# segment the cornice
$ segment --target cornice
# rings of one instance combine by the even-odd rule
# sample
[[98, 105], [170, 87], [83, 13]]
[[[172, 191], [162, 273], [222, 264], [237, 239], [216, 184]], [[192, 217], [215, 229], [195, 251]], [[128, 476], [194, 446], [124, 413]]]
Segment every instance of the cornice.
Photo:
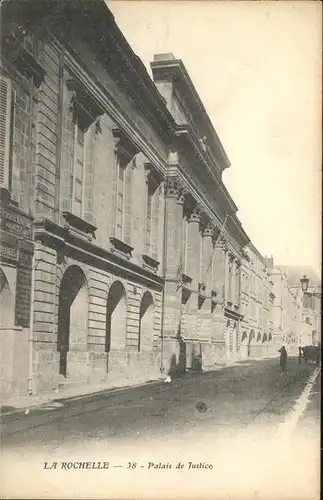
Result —
[[213, 179], [217, 181], [221, 180], [221, 171], [219, 168], [217, 163], [212, 155], [207, 153], [197, 135], [191, 125], [187, 124], [183, 125], [178, 125], [175, 133], [178, 138], [184, 138], [194, 149]]
[[79, 258], [83, 260], [87, 260], [93, 264], [96, 262], [100, 266], [113, 268], [114, 272], [118, 272], [122, 276], [142, 282], [148, 283], [153, 286], [161, 290], [164, 284], [164, 279], [156, 275], [155, 272], [142, 267], [126, 259], [121, 257], [115, 253], [98, 246], [87, 240], [67, 231], [65, 228], [48, 219], [43, 219], [35, 222], [35, 240], [43, 242], [57, 249], [62, 253], [65, 248], [75, 253], [79, 254]]
[[140, 152], [139, 148], [130, 139], [124, 132], [121, 128], [113, 128], [112, 132], [113, 136], [116, 140], [115, 149], [116, 154], [122, 155], [126, 157], [130, 161], [134, 156]]
[[[2, 2], [1, 28], [10, 27], [12, 23], [22, 23], [27, 26], [33, 31], [47, 28], [59, 39], [64, 40], [64, 46], [73, 31], [82, 40], [88, 44], [96, 47], [98, 51], [94, 56], [109, 60], [113, 59], [114, 64], [110, 67], [110, 71], [121, 75], [120, 81], [130, 92], [138, 103], [140, 108], [148, 105], [147, 110], [150, 116], [150, 122], [159, 128], [160, 134], [167, 133], [171, 136], [175, 123], [171, 114], [165, 105], [164, 101], [150, 77], [142, 61], [134, 52], [116, 23], [113, 15], [104, 0], [84, 0], [57, 2], [50, 0], [7, 1]], [[8, 29], [0, 29], [1, 33], [7, 34]], [[132, 86], [132, 79], [136, 79], [136, 85]], [[133, 78], [125, 78], [126, 74]]]
[[[139, 108], [150, 108], [150, 117], [144, 113], [144, 117], [154, 130], [160, 141], [165, 143], [165, 132], [168, 137], [167, 141], [172, 141], [173, 131], [175, 123], [156, 87], [149, 77], [142, 62], [135, 55], [119, 29], [114, 22], [114, 18], [103, 0], [92, 1], [88, 0], [83, 0], [79, 2], [67, 2], [59, 3], [48, 0], [37, 1], [29, 0], [25, 2], [20, 2], [19, 9], [14, 7], [15, 2], [6, 2], [6, 8], [2, 9], [1, 26], [5, 25], [11, 22], [23, 22], [32, 29], [36, 29], [36, 24], [43, 21], [43, 32], [49, 31], [51, 40], [58, 46], [64, 46], [66, 55], [66, 63], [78, 78], [116, 123], [121, 127], [137, 142], [140, 149], [147, 157], [161, 172], [165, 173], [167, 164], [157, 151], [154, 146], [147, 138], [142, 136], [140, 130], [130, 117], [124, 114], [109, 91], [100, 80], [95, 77], [90, 70], [67, 42], [71, 26], [82, 19], [93, 20], [101, 16], [100, 21], [101, 26], [96, 30], [88, 30], [89, 36], [98, 37], [100, 33], [100, 29], [110, 36], [113, 29], [114, 35], [110, 40], [110, 45], [117, 43], [115, 37], [119, 36], [124, 49], [122, 56], [123, 62], [119, 68], [126, 66], [138, 83], [142, 95], [149, 96], [149, 104], [142, 105], [137, 99], [136, 103]], [[65, 25], [67, 17], [71, 19], [70, 26]], [[160, 117], [160, 123], [156, 129], [156, 124]], [[128, 56], [131, 60], [131, 64], [126, 60]], [[79, 32], [80, 37], [87, 35]], [[100, 46], [104, 48], [102, 42]]]
[[242, 247], [240, 251], [240, 252], [242, 256], [242, 251], [245, 246], [250, 242], [250, 239], [242, 227], [242, 226], [236, 215], [237, 214], [232, 214], [232, 215], [229, 219], [228, 224], [228, 228], [232, 225], [232, 229], [231, 234], [237, 241], [240, 245]]
[[[193, 158], [187, 155], [187, 147], [186, 149], [186, 154], [182, 153], [180, 159], [177, 160], [179, 167], [185, 174], [188, 179], [190, 179], [198, 191], [202, 192], [204, 197], [208, 200], [210, 205], [212, 205], [212, 211], [218, 213], [218, 217], [222, 218], [227, 214], [236, 212], [238, 208], [234, 203], [230, 195], [226, 189], [221, 178], [214, 177], [209, 171], [211, 177], [209, 182], [206, 182], [205, 178], [201, 178], [201, 173], [203, 170], [197, 168]], [[185, 166], [181, 166], [181, 162], [183, 162]], [[204, 163], [201, 164], [204, 168]]]
[[19, 41], [13, 36], [8, 37], [2, 45], [2, 51], [18, 70], [21, 74], [27, 78], [32, 78], [37, 88], [39, 88], [44, 79], [45, 74], [45, 70], [31, 53], [24, 49], [24, 47], [20, 45]]
[[151, 163], [155, 166], [165, 175], [167, 168], [167, 161], [160, 157], [152, 143], [150, 143], [147, 137], [143, 137], [140, 131], [130, 117], [124, 113], [108, 90], [91, 72], [88, 68], [84, 68], [82, 63], [78, 60], [78, 56], [69, 45], [65, 52], [65, 63], [69, 71], [73, 73], [87, 89], [91, 89], [92, 96], [105, 111], [118, 125], [130, 139], [143, 153]]
[[[187, 164], [192, 162], [191, 156], [187, 158], [187, 146], [191, 148], [197, 158], [202, 164], [204, 168], [203, 170], [210, 176], [214, 183], [214, 188], [217, 192], [217, 196], [221, 198], [222, 203], [226, 205], [226, 211], [235, 213], [238, 209], [222, 180], [219, 170], [211, 155], [205, 153], [196, 135], [192, 132], [192, 128], [188, 125], [177, 126], [176, 136], [183, 141], [185, 146], [183, 154], [186, 158]], [[199, 183], [203, 184], [203, 180], [201, 178]]]
[[230, 167], [230, 162], [228, 158], [221, 142], [206, 111], [204, 106], [192, 82], [182, 61], [178, 59], [172, 59], [174, 60], [160, 61], [155, 61], [150, 64], [154, 79], [154, 81], [162, 79], [172, 80], [175, 87], [182, 87], [182, 93], [193, 106], [201, 118], [201, 120], [204, 124], [206, 134], [208, 139], [212, 139], [212, 144], [211, 148], [216, 156], [218, 156], [221, 163], [221, 170]]

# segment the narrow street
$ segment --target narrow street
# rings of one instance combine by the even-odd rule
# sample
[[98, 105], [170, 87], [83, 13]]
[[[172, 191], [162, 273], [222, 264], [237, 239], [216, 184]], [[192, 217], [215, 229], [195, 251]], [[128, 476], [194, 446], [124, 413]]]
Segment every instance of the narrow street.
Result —
[[[281, 373], [278, 358], [259, 361], [250, 361], [217, 371], [188, 376], [180, 379], [73, 400], [58, 401], [50, 407], [39, 408], [25, 415], [3, 417], [2, 434], [3, 474], [13, 475], [12, 460], [16, 467], [23, 463], [31, 473], [23, 478], [38, 477], [38, 487], [55, 489], [56, 498], [64, 498], [73, 491], [85, 498], [94, 479], [98, 488], [98, 497], [109, 498], [105, 489], [109, 485], [109, 496], [115, 491], [122, 496], [129, 481], [137, 494], [143, 491], [143, 484], [151, 480], [155, 486], [148, 493], [145, 485], [145, 498], [159, 498], [160, 488], [167, 486], [167, 498], [178, 498], [177, 489], [184, 478], [195, 499], [194, 493], [209, 492], [209, 488], [217, 488], [221, 495], [231, 494], [233, 498], [279, 498], [271, 495], [272, 488], [280, 486], [287, 473], [292, 498], [316, 498], [303, 496], [317, 487], [319, 467], [319, 437], [319, 374], [310, 390], [309, 405], [295, 411], [295, 406], [317, 366], [313, 364], [298, 364], [298, 359], [290, 358], [286, 372]], [[61, 462], [93, 461], [109, 462], [109, 470], [63, 470]], [[300, 436], [304, 453], [285, 454], [299, 445]], [[293, 425], [287, 425], [296, 411], [301, 413]], [[179, 460], [184, 463], [183, 471], [175, 468]], [[193, 469], [189, 463], [205, 464]], [[58, 462], [56, 468], [47, 470], [53, 462]], [[15, 483], [12, 477], [8, 481], [12, 489]], [[290, 480], [291, 467], [295, 472]], [[237, 490], [242, 496], [234, 497]], [[282, 478], [275, 476], [279, 470]], [[313, 479], [308, 483], [308, 473]], [[298, 471], [298, 462], [303, 466]]]

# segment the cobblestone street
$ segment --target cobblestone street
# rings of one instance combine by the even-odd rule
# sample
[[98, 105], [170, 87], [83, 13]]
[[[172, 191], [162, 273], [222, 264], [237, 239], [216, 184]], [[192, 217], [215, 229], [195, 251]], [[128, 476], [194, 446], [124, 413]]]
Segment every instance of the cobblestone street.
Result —
[[[134, 487], [141, 488], [140, 484], [148, 478], [162, 486], [165, 481], [176, 482], [195, 464], [196, 482], [191, 473], [187, 476], [188, 484], [205, 491], [211, 486], [223, 489], [223, 494], [232, 492], [233, 484], [227, 481], [229, 472], [235, 479], [235, 488], [245, 491], [246, 499], [259, 490], [274, 500], [271, 491], [277, 483], [276, 474], [280, 470], [281, 479], [291, 491], [291, 498], [302, 498], [318, 485], [318, 434], [319, 430], [318, 379], [310, 393], [308, 407], [302, 409], [300, 419], [292, 424], [297, 403], [316, 367], [313, 363], [299, 365], [296, 357], [290, 358], [286, 372], [281, 372], [277, 359], [247, 362], [217, 371], [175, 379], [168, 383], [164, 382], [76, 400], [56, 402], [51, 409], [41, 408], [23, 416], [3, 418], [3, 449], [5, 466], [12, 460], [26, 462], [26, 448], [31, 473], [38, 471], [40, 483], [46, 488], [48, 481], [57, 481], [57, 496], [64, 496], [58, 485], [62, 480], [65, 488], [77, 488], [77, 494], [88, 495], [89, 491], [85, 477], [97, 480], [99, 488], [133, 480]], [[85, 476], [76, 470], [44, 470], [44, 461], [48, 468], [54, 462], [60, 462], [109, 461], [109, 471], [92, 470]], [[302, 465], [302, 469], [292, 478], [281, 465], [287, 461], [287, 467]], [[185, 464], [185, 470], [175, 470], [178, 460]], [[153, 489], [151, 498], [158, 498], [158, 487]], [[292, 451], [298, 450], [302, 444], [302, 452], [292, 456]], [[76, 478], [80, 481], [77, 486], [72, 482]], [[149, 470], [150, 476], [141, 475]], [[308, 429], [305, 441], [304, 428]], [[249, 490], [252, 479], [253, 491]], [[65, 484], [68, 477], [73, 479]]]

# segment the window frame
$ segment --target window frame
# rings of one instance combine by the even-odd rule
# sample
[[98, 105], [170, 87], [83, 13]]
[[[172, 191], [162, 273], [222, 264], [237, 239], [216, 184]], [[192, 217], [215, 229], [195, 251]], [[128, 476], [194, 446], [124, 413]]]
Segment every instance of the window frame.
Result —
[[[126, 187], [127, 161], [121, 154], [120, 154], [118, 153], [116, 163], [117, 170], [116, 183], [116, 201], [115, 224], [115, 237], [121, 241], [124, 241], [125, 227], [125, 209]], [[121, 216], [122, 218], [120, 228], [120, 235], [118, 230], [119, 224], [118, 225], [119, 203], [119, 194], [120, 178], [120, 174], [121, 168], [123, 171], [123, 176], [122, 183], [123, 187], [122, 196], [122, 205]]]
[[[146, 197], [146, 201], [145, 224], [145, 250], [147, 255], [151, 256], [152, 252], [152, 247], [153, 225], [153, 210], [154, 190], [152, 184], [148, 180], [147, 184]], [[148, 221], [150, 221], [150, 226], [148, 232]], [[148, 206], [149, 208], [150, 215], [148, 218]], [[147, 236], [149, 232], [149, 237]]]
[[[73, 133], [73, 155], [71, 177], [70, 204], [71, 213], [76, 216], [82, 218], [84, 217], [85, 186], [86, 164], [87, 131], [86, 127], [80, 118], [76, 114], [73, 119], [73, 126], [74, 128]], [[75, 209], [76, 203], [76, 190], [77, 168], [77, 164], [78, 160], [77, 155], [78, 138], [80, 128], [83, 132], [83, 159], [82, 172], [81, 195], [80, 205], [81, 209], [79, 214]]]

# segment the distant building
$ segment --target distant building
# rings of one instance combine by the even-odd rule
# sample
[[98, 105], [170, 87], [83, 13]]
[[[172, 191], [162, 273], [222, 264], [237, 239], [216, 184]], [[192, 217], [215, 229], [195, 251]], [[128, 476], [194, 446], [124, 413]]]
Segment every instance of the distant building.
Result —
[[[301, 324], [299, 327], [298, 338], [299, 343], [303, 345], [321, 344], [321, 283], [319, 278], [313, 269], [308, 266], [280, 266], [286, 274], [289, 288], [291, 292], [296, 296], [299, 303], [300, 310]], [[300, 279], [305, 275], [308, 279], [308, 290], [304, 293], [302, 290]]]
[[274, 301], [273, 286], [265, 257], [264, 258], [251, 242], [244, 250], [244, 257], [242, 271], [242, 311], [244, 316], [241, 324], [242, 342], [240, 349], [240, 357], [244, 358], [249, 357], [260, 357], [265, 356], [274, 352], [276, 348], [274, 343], [272, 310]]

